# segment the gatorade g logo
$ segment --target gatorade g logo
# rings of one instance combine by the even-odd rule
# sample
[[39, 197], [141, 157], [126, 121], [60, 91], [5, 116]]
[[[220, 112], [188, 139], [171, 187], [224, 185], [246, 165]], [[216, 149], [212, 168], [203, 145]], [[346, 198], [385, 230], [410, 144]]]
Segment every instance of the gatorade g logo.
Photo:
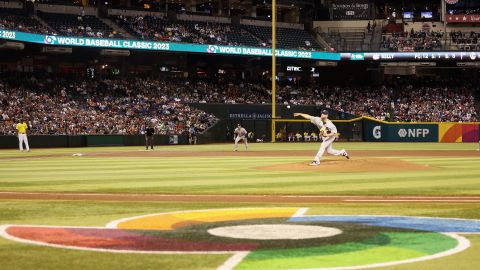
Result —
[[54, 36], [47, 36], [49, 35], [45, 36], [44, 43], [47, 44], [54, 44], [56, 40], [56, 37]]
[[381, 126], [375, 126], [373, 129], [373, 137], [376, 139], [381, 139], [382, 135], [381, 130]]

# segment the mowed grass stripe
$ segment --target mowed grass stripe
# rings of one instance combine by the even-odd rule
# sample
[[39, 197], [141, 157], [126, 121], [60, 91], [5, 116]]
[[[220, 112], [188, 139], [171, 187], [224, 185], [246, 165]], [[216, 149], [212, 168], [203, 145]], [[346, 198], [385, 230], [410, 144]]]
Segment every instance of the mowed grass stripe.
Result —
[[[134, 177], [138, 178], [147, 175], [161, 176], [162, 178], [175, 177], [199, 177], [191, 172], [202, 173], [202, 177], [223, 177], [232, 172], [235, 173], [230, 176], [251, 176], [253, 170], [255, 173], [255, 177], [266, 176], [278, 177], [279, 176], [286, 176], [307, 177], [318, 176], [328, 180], [331, 177], [335, 179], [355, 179], [364, 180], [363, 176], [368, 176], [369, 181], [385, 179], [386, 175], [396, 178], [399, 175], [393, 176], [381, 172], [371, 177], [370, 173], [337, 173], [307, 172], [279, 172], [264, 170], [256, 170], [243, 167], [241, 168], [222, 167], [208, 168], [203, 167], [195, 168], [182, 168], [182, 171], [177, 168], [166, 169], [159, 167], [152, 167], [146, 170], [144, 166], [139, 170], [134, 167], [126, 169], [121, 169], [117, 167], [112, 167], [104, 166], [95, 170], [85, 171], [83, 167], [71, 167], [66, 170], [56, 170], [53, 168], [45, 168], [36, 170], [21, 170], [16, 172], [11, 176], [5, 175], [2, 177], [5, 181], [14, 176], [21, 176], [25, 179], [31, 178], [38, 179], [46, 177], [56, 178], [61, 177], [85, 178], [87, 175], [93, 179], [109, 175], [113, 178], [123, 178]], [[415, 172], [401, 173], [404, 178], [412, 177], [416, 179], [419, 175], [426, 177], [438, 176], [439, 174], [448, 175], [453, 175], [458, 176], [458, 173], [448, 171], [444, 172], [432, 171], [424, 171], [422, 172]], [[464, 175], [476, 175], [480, 169], [461, 172]], [[37, 174], [30, 174], [34, 171]]]
[[[135, 182], [130, 184], [120, 183], [118, 179], [111, 181], [90, 181], [86, 182], [78, 181], [73, 184], [62, 182], [64, 181], [40, 183], [40, 188], [53, 184], [57, 184], [60, 188], [78, 188], [81, 190], [94, 190], [131, 191], [146, 191], [141, 187], [148, 187], [150, 191], [176, 191], [180, 192], [184, 191], [186, 187], [191, 190], [196, 192], [201, 191], [219, 191], [227, 193], [237, 193], [236, 190], [240, 190], [244, 192], [260, 194], [266, 191], [273, 192], [272, 190], [277, 190], [283, 193], [301, 192], [306, 194], [310, 194], [318, 192], [339, 192], [356, 193], [364, 191], [368, 191], [383, 190], [387, 191], [393, 189], [401, 190], [416, 189], [423, 187], [430, 189], [433, 187], [431, 181], [416, 181], [412, 184], [406, 183], [395, 183], [397, 180], [387, 181], [383, 181], [384, 186], [380, 184], [374, 185], [370, 182], [366, 182], [362, 183], [357, 181], [331, 184], [321, 180], [296, 181], [292, 182], [289, 177], [280, 177], [275, 179], [267, 178], [264, 179], [260, 177], [253, 180], [249, 178], [236, 178], [235, 179], [236, 184], [229, 183], [223, 179], [204, 181], [194, 178], [190, 178], [183, 181], [162, 181], [137, 179]], [[435, 183], [435, 189], [450, 187], [457, 193], [467, 185], [470, 192], [475, 190], [474, 188], [477, 183], [477, 179], [473, 178], [468, 181], [464, 179], [463, 184], [453, 181], [442, 180]], [[125, 189], [120, 187], [125, 185]], [[384, 188], [388, 185], [388, 189]]]
[[[466, 194], [475, 195], [479, 192], [480, 158], [435, 157], [431, 158], [400, 158], [418, 164], [428, 164], [435, 169], [424, 171], [342, 173], [328, 173], [320, 171], [302, 172], [257, 170], [261, 166], [305, 162], [309, 161], [310, 157], [209, 157], [93, 157], [85, 156], [82, 157], [52, 158], [10, 161], [0, 163], [0, 190], [75, 192], [145, 192], [178, 193], [279, 194], [354, 194], [387, 195]], [[384, 145], [386, 151], [391, 145], [375, 144], [375, 148]], [[282, 144], [268, 146], [282, 147]], [[348, 161], [344, 162], [348, 167]]]

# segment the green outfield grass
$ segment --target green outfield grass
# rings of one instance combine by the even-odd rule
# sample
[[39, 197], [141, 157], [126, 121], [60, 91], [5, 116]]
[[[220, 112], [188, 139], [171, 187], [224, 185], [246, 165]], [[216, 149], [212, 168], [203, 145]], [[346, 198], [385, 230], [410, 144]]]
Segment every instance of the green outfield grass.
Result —
[[[480, 195], [480, 152], [478, 157], [400, 157], [400, 159], [417, 164], [428, 165], [436, 169], [424, 171], [341, 173], [284, 171], [260, 170], [256, 167], [301, 162], [309, 163], [319, 144], [307, 143], [281, 144], [253, 144], [250, 151], [312, 150], [310, 155], [292, 157], [287, 155], [271, 157], [161, 157], [88, 157], [89, 152], [102, 152], [137, 151], [142, 148], [122, 147], [67, 149], [35, 149], [29, 153], [22, 153], [12, 150], [0, 150], [0, 158], [24, 156], [63, 155], [62, 157], [46, 157], [23, 160], [5, 159], [0, 162], [0, 191], [82, 192], [111, 193], [162, 193], [243, 194], [306, 194], [341, 195]], [[395, 143], [338, 143], [336, 147], [351, 150], [415, 150], [419, 151], [450, 150], [467, 150], [476, 151], [477, 144], [449, 144], [427, 143], [401, 144]], [[201, 145], [197, 146], [174, 146], [158, 147], [156, 151], [231, 151], [232, 145]], [[71, 156], [72, 153], [85, 153], [87, 156], [77, 157]]]
[[[478, 157], [432, 156], [381, 157], [395, 162], [399, 160], [430, 166], [435, 169], [422, 171], [343, 173], [337, 173], [317, 171], [285, 171], [259, 170], [258, 167], [303, 162], [308, 163], [318, 148], [318, 143], [251, 144], [250, 151], [261, 151], [308, 150], [304, 156], [293, 156], [283, 153], [273, 157], [248, 156], [233, 156], [201, 157], [201, 151], [232, 151], [232, 144], [157, 147], [156, 151], [186, 151], [198, 153], [196, 157], [110, 157], [88, 156], [93, 153], [141, 152], [143, 147], [117, 147], [58, 149], [34, 149], [28, 153], [21, 153], [15, 150], [0, 150], [0, 191], [30, 192], [113, 193], [217, 194], [275, 194], [316, 195], [417, 195], [480, 196], [480, 154], [477, 150], [478, 144], [398, 143], [336, 143], [335, 147], [353, 151], [362, 150], [470, 151], [478, 153]], [[64, 226], [104, 226], [112, 220], [146, 214], [175, 211], [202, 209], [248, 207], [308, 207], [310, 215], [400, 215], [480, 219], [480, 203], [325, 203], [309, 204], [287, 203], [261, 203], [153, 202], [14, 200], [0, 200], [0, 224], [22, 224]], [[0, 238], [0, 270], [27, 270], [48, 269], [69, 270], [100, 269], [104, 270], [135, 269], [175, 270], [180, 269], [215, 269], [231, 255], [198, 255], [120, 254], [62, 249], [23, 244]], [[428, 261], [375, 269], [396, 270], [425, 269], [449, 270], [453, 269], [472, 270], [480, 269], [480, 234], [464, 235], [473, 245], [466, 251], [450, 256]], [[84, 153], [81, 157], [71, 156], [75, 153]], [[26, 160], [17, 157], [31, 157]]]

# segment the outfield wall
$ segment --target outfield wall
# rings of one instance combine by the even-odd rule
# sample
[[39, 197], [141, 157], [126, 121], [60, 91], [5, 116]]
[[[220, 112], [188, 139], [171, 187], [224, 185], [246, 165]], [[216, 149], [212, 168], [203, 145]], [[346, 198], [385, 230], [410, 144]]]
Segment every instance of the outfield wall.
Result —
[[[241, 124], [249, 132], [253, 132], [254, 136], [253, 140], [260, 139], [267, 141], [271, 141], [271, 104], [228, 104], [220, 103], [216, 104], [196, 103], [189, 104], [189, 105], [202, 110], [213, 114], [220, 120], [211, 128], [199, 136], [198, 142], [201, 143], [229, 142], [233, 140], [233, 131], [237, 124]], [[278, 104], [276, 117], [280, 119], [289, 119], [293, 117], [293, 113], [297, 112], [301, 112], [313, 115], [319, 115], [321, 111], [328, 108], [323, 106], [307, 105], [288, 105]], [[284, 128], [291, 132], [296, 132], [302, 130], [307, 130], [314, 131], [316, 127], [295, 123], [287, 123], [284, 125], [277, 125], [277, 129]], [[354, 118], [356, 116], [332, 110], [329, 110], [332, 118], [345, 120]]]
[[363, 137], [364, 141], [399, 142], [440, 142], [444, 143], [459, 142], [478, 142], [480, 139], [480, 123], [460, 123], [442, 122], [408, 123], [394, 123], [381, 121], [371, 118], [363, 118]]
[[[145, 135], [32, 135], [28, 137], [30, 147], [35, 148], [66, 147], [114, 146], [145, 146]], [[188, 137], [185, 135], [174, 135], [170, 136], [164, 135], [154, 135], [154, 145], [165, 145], [188, 144]], [[18, 140], [16, 136], [0, 136], [0, 148], [18, 148]]]

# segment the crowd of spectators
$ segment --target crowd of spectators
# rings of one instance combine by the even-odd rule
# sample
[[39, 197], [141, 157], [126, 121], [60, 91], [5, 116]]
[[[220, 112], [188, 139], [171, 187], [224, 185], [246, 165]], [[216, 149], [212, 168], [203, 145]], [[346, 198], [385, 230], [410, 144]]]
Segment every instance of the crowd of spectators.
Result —
[[[117, 16], [113, 17], [115, 23], [126, 29], [135, 36], [143, 40], [165, 41], [174, 42], [184, 42], [202, 44], [229, 45], [230, 46], [247, 45], [251, 45], [246, 39], [244, 44], [241, 39], [249, 34], [240, 29], [235, 29], [232, 25], [208, 22], [179, 21], [173, 22], [168, 21], [165, 17], [157, 16], [151, 16], [147, 15], [134, 17], [124, 16]], [[238, 36], [234, 40], [228, 37], [233, 37]]]
[[[271, 47], [271, 38], [263, 38], [257, 34], [253, 33], [244, 27], [223, 23], [184, 21], [171, 21], [162, 16], [141, 15], [139, 16], [111, 16], [112, 21], [135, 37], [144, 40], [172, 42], [236, 46], [248, 46]], [[111, 28], [96, 17], [87, 15], [82, 9], [81, 14], [66, 14], [39, 12], [39, 16], [49, 27], [48, 27], [32, 16], [23, 15], [19, 12], [9, 10], [0, 10], [0, 29], [5, 29], [44, 34], [99, 38], [125, 38], [122, 34]], [[287, 37], [280, 35], [277, 45], [282, 48], [306, 50], [316, 50], [320, 48], [311, 34], [306, 31], [300, 31], [288, 29], [282, 29], [288, 32]], [[300, 45], [286, 44], [283, 39], [291, 39], [298, 41]], [[270, 35], [270, 27], [262, 27], [262, 28]]]
[[[162, 80], [145, 78], [105, 80], [96, 81], [81, 79], [62, 80], [39, 79], [32, 77], [13, 81], [6, 79], [0, 81], [0, 134], [14, 134], [14, 123], [20, 117], [28, 118], [33, 134], [140, 134], [147, 123], [153, 123], [160, 134], [185, 134], [193, 127], [198, 134], [213, 125], [217, 120], [215, 116], [188, 105], [190, 103], [209, 103], [254, 104], [269, 103], [271, 99], [270, 91], [260, 83], [222, 83]], [[280, 104], [323, 106], [344, 113], [357, 116], [368, 116], [387, 121], [415, 122], [436, 121], [468, 122], [480, 120], [470, 86], [414, 86], [410, 85], [400, 87], [368, 87], [322, 86], [302, 87], [280, 86], [277, 92], [277, 99]]]
[[361, 116], [368, 116], [377, 118], [385, 121], [390, 116], [391, 98], [393, 94], [393, 90], [384, 86], [382, 87], [358, 87], [353, 86], [349, 87], [329, 86], [295, 88], [287, 87], [280, 88], [279, 93], [278, 100], [286, 104], [292, 104], [297, 105], [310, 104], [329, 108], [352, 115]]
[[400, 51], [404, 52], [421, 51], [437, 50], [442, 48], [442, 40], [445, 34], [441, 31], [414, 31], [413, 29], [409, 32], [395, 32], [390, 35], [384, 35], [382, 38], [382, 45], [383, 49], [391, 51]]
[[95, 30], [87, 24], [83, 25], [81, 24], [75, 27], [73, 26], [61, 26], [57, 28], [59, 32], [63, 35], [74, 37], [78, 37], [78, 36], [82, 37], [101, 38], [120, 38], [121, 36], [115, 31], [108, 31], [97, 29]]
[[134, 17], [126, 16], [115, 16], [114, 19], [117, 24], [129, 30], [134, 35], [144, 40], [162, 41], [181, 42], [191, 42], [194, 37], [191, 34], [186, 27], [178, 24], [167, 24], [167, 20], [163, 17], [157, 16], [138, 16]]
[[419, 122], [423, 121], [444, 122], [450, 121], [451, 122], [470, 122], [479, 120], [479, 116], [476, 109], [475, 102], [470, 89], [463, 87], [459, 87], [453, 88], [444, 86], [442, 87], [422, 87], [414, 88], [410, 86], [399, 91], [398, 98], [395, 103], [394, 121]]
[[43, 12], [39, 13], [39, 17], [43, 19], [47, 24], [57, 31], [59, 35], [84, 37], [101, 38], [120, 38], [123, 36], [100, 20], [96, 16], [86, 15], [83, 8], [79, 14], [64, 14]]
[[54, 34], [54, 32], [49, 30], [48, 27], [44, 26], [39, 22], [34, 19], [25, 16], [0, 12], [0, 29], [12, 30], [26, 32], [42, 34]]
[[452, 44], [457, 45], [460, 49], [465, 50], [475, 50], [479, 44], [479, 33], [473, 31], [467, 32], [457, 31], [453, 31], [449, 33]]
[[59, 83], [51, 80], [40, 81], [33, 77], [20, 83], [8, 83], [4, 81], [0, 83], [0, 122], [0, 134], [15, 134], [14, 123], [23, 117], [28, 120], [32, 134], [140, 134], [149, 123], [153, 123], [158, 134], [185, 134], [193, 128], [196, 133], [201, 133], [217, 121], [215, 116], [194, 108], [173, 95], [173, 89], [165, 91], [157, 81], [131, 80], [123, 80], [92, 82], [82, 80]]

